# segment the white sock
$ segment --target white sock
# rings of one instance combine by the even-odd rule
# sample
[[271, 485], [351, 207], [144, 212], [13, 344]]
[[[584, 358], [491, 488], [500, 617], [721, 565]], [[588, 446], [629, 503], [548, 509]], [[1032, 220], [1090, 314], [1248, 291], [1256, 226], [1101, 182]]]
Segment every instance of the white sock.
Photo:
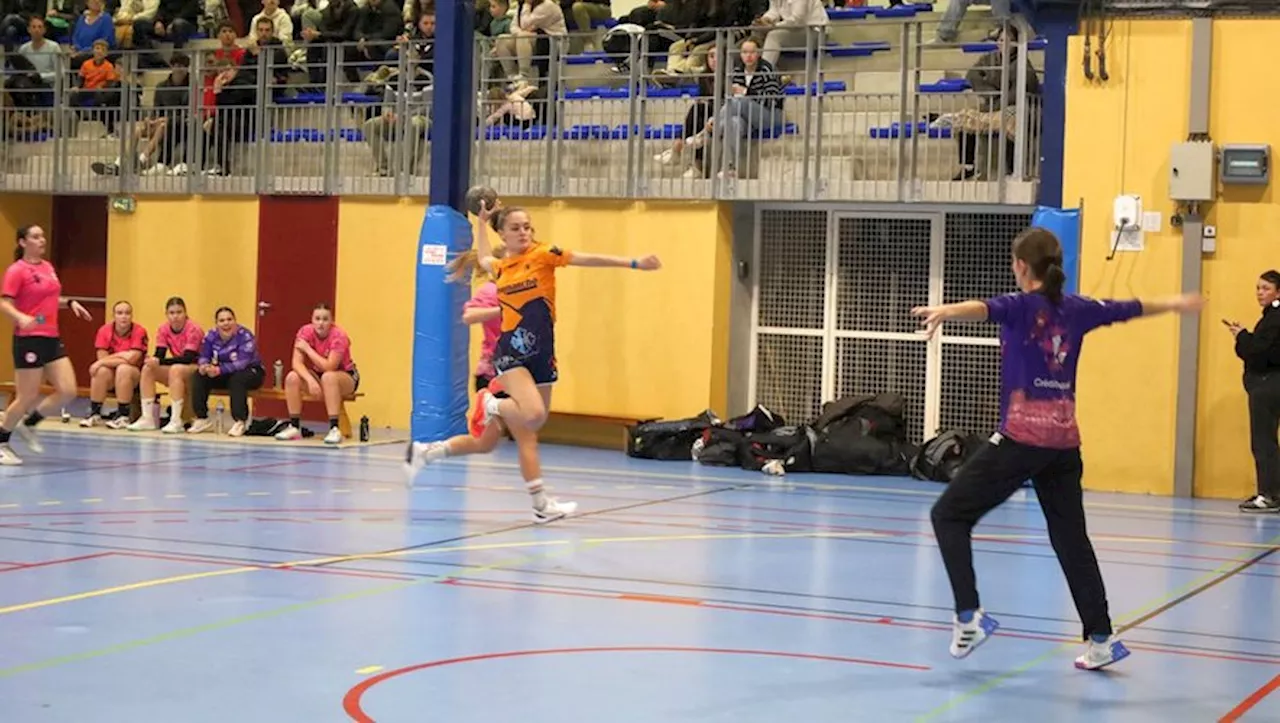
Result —
[[543, 482], [541, 478], [526, 481], [526, 488], [531, 496], [534, 509], [540, 511], [546, 508], [547, 502], [543, 489]]
[[487, 414], [492, 417], [500, 417], [499, 404], [501, 400], [489, 393], [485, 398], [484, 408], [486, 413]]
[[147, 401], [145, 400], [141, 402], [142, 418], [150, 419], [152, 416], [154, 408], [154, 401]]
[[435, 461], [449, 456], [450, 452], [447, 441], [442, 443], [433, 445], [427, 448], [425, 455], [428, 461]]
[[183, 400], [174, 400], [171, 404], [172, 416], [171, 421], [176, 421], [181, 424], [184, 402]]

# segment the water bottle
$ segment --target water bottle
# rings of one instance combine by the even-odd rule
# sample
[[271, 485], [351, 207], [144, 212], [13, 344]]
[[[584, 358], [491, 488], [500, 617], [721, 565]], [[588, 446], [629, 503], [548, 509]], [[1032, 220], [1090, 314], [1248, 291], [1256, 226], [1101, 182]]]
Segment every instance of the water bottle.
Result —
[[224, 433], [224, 402], [219, 401], [216, 408], [216, 433], [220, 435]]
[[64, 406], [61, 410], [61, 421], [65, 424], [70, 422], [71, 416]]
[[359, 428], [359, 440], [362, 442], [368, 442], [370, 438], [370, 425], [368, 415], [361, 417]]
[[281, 360], [277, 359], [274, 363], [273, 367], [274, 369], [274, 377], [275, 387], [278, 389], [282, 388], [283, 384], [283, 364]]

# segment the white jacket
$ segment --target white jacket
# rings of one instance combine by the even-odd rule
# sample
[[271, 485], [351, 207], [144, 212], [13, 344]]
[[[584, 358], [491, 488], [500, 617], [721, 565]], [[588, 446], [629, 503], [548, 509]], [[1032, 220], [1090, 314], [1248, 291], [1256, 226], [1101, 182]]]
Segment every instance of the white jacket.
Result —
[[762, 17], [767, 20], [773, 21], [780, 26], [824, 26], [828, 24], [828, 19], [825, 8], [821, 0], [769, 0], [769, 9]]

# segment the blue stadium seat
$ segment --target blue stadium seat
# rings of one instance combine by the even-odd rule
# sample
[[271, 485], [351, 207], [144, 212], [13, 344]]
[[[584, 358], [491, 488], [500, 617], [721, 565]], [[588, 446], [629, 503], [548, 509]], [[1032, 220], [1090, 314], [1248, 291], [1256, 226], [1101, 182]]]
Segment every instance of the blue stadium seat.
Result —
[[912, 138], [915, 133], [924, 133], [930, 139], [948, 139], [952, 137], [952, 131], [951, 127], [935, 128], [930, 128], [927, 121], [920, 121], [904, 126], [897, 122], [891, 123], [889, 127], [869, 128], [869, 136], [874, 139], [896, 139], [900, 137]]
[[[824, 81], [819, 90], [819, 84], [815, 82], [809, 85], [809, 92], [814, 95], [832, 93], [839, 93], [847, 91], [847, 84], [843, 81]], [[790, 96], [799, 96], [805, 94], [805, 87], [792, 84], [784, 88], [784, 94]]]
[[933, 83], [919, 85], [919, 93], [961, 93], [971, 89], [971, 85], [967, 79], [961, 78], [946, 78]]
[[[985, 42], [966, 43], [961, 46], [963, 53], [977, 54], [993, 52], [998, 49], [999, 43], [992, 41], [983, 41]], [[1047, 39], [1039, 37], [1028, 42], [1027, 46], [1029, 51], [1043, 51], [1047, 46]]]

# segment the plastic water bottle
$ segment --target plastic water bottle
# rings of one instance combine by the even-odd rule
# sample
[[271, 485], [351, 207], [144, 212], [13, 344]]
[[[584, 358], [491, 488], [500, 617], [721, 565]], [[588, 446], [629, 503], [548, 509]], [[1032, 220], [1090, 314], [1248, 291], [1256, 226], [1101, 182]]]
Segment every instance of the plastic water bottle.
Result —
[[283, 364], [281, 360], [277, 359], [274, 363], [273, 367], [274, 371], [274, 377], [275, 387], [278, 389], [282, 388], [283, 384]]
[[224, 402], [219, 401], [216, 408], [216, 433], [220, 435], [224, 433]]
[[359, 429], [359, 440], [362, 442], [368, 442], [370, 438], [370, 425], [368, 415], [361, 417]]

